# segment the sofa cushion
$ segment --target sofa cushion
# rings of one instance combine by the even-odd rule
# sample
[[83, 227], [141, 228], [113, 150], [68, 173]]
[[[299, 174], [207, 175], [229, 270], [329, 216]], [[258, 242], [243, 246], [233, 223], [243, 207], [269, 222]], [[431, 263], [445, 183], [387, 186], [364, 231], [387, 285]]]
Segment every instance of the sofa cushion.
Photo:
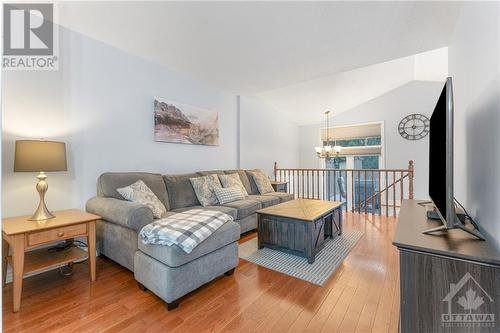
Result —
[[265, 196], [269, 196], [276, 197], [280, 199], [280, 203], [292, 200], [294, 199], [294, 195], [292, 194], [281, 192], [274, 192], [272, 193], [267, 193], [262, 195]]
[[191, 178], [189, 178], [199, 202], [203, 206], [207, 206], [214, 205], [218, 204], [218, 200], [214, 190], [222, 187], [219, 180], [217, 175], [213, 174]]
[[261, 202], [262, 208], [264, 208], [275, 205], [280, 203], [280, 197], [261, 195], [249, 195], [248, 198], [249, 199], [257, 201]]
[[217, 199], [220, 205], [221, 205], [239, 200], [244, 200], [245, 196], [242, 191], [242, 188], [237, 186], [233, 186], [235, 187], [219, 188], [215, 188], [214, 191], [217, 197]]
[[97, 185], [97, 192], [98, 196], [108, 197], [123, 200], [124, 198], [115, 189], [124, 187], [136, 182], [136, 181], [141, 180], [145, 183], [158, 198], [168, 211], [170, 208], [169, 199], [165, 185], [160, 174], [141, 172], [107, 172], [109, 173], [104, 173], [98, 178]]
[[[205, 255], [221, 248], [238, 240], [240, 236], [240, 226], [236, 223], [231, 221], [224, 224], [211, 235], [196, 247], [188, 254], [186, 253], [176, 245], [170, 246], [143, 244], [139, 237], [138, 242], [138, 247], [141, 251], [159, 261], [170, 267], [178, 267], [183, 265]], [[200, 272], [201, 275], [204, 272]]]
[[184, 207], [195, 206], [200, 205], [195, 192], [191, 183], [189, 179], [200, 176], [195, 173], [190, 174], [176, 175], [164, 175], [163, 177], [164, 183], [168, 192], [168, 196], [170, 200], [170, 208], [171, 210]]
[[162, 218], [166, 213], [166, 209], [159, 199], [156, 196], [142, 180], [139, 180], [134, 183], [130, 185], [125, 187], [119, 188], [117, 190], [125, 199], [129, 201], [134, 202], [145, 205], [152, 210], [154, 218]]
[[258, 169], [253, 169], [251, 170], [245, 170], [246, 175], [250, 185], [250, 191], [247, 192], [250, 194], [255, 194], [259, 195], [260, 193], [258, 187], [253, 178], [252, 173], [253, 172], [262, 171]]
[[257, 187], [260, 194], [263, 194], [275, 192], [268, 177], [265, 175], [263, 171], [259, 170], [260, 171], [248, 171], [251, 176], [254, 182]]
[[236, 173], [239, 175], [240, 179], [246, 190], [249, 195], [251, 191], [251, 186], [250, 181], [247, 174], [245, 170], [239, 169], [235, 170], [225, 170], [225, 174], [231, 174]]
[[224, 206], [233, 208], [237, 209], [238, 213], [237, 214], [237, 219], [241, 219], [246, 217], [254, 213], [258, 210], [262, 208], [261, 202], [254, 200], [244, 199], [246, 200], [242, 200], [234, 201], [230, 203], [224, 204]]
[[222, 186], [225, 188], [236, 187], [240, 188], [240, 189], [242, 193], [245, 197], [249, 195], [245, 187], [242, 182], [240, 177], [238, 173], [231, 173], [233, 174], [228, 174], [220, 175], [218, 176]]
[[237, 218], [237, 209], [229, 207], [221, 206], [206, 206], [204, 207], [199, 205], [197, 206], [193, 206], [175, 209], [171, 211], [174, 212], [183, 212], [192, 209], [204, 209], [215, 210], [228, 214], [236, 220]]

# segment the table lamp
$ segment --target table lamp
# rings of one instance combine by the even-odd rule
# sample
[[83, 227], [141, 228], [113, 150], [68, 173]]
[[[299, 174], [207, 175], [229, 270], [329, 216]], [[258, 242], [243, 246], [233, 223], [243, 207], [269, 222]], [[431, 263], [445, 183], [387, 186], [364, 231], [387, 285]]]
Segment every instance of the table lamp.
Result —
[[63, 171], [67, 171], [65, 142], [61, 142], [38, 140], [17, 140], [15, 144], [15, 151], [14, 172], [39, 172], [37, 177], [38, 181], [36, 187], [40, 197], [39, 206], [29, 220], [33, 221], [37, 221], [49, 219], [55, 217], [47, 208], [45, 201], [45, 194], [48, 189], [47, 176], [44, 172]]

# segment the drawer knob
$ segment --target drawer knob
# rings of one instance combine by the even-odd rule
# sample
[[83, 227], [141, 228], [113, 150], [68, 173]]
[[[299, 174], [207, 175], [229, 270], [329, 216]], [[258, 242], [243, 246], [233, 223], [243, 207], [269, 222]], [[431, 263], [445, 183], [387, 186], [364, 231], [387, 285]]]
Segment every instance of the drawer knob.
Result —
[[57, 236], [60, 237], [64, 236], [64, 232], [59, 232], [58, 231]]

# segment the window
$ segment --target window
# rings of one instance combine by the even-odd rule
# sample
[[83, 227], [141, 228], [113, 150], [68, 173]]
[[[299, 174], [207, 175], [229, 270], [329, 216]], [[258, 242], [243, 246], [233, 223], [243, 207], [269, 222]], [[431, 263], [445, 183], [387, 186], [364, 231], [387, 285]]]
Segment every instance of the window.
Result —
[[354, 169], [379, 169], [379, 156], [369, 155], [367, 156], [354, 156]]
[[[382, 150], [382, 123], [365, 124], [336, 127], [329, 129], [330, 138], [327, 141], [326, 129], [321, 129], [321, 137], [324, 145], [328, 145], [333, 146], [338, 145], [343, 148], [338, 157], [326, 158], [321, 166], [330, 169], [340, 170], [345, 169], [368, 170], [376, 170], [383, 167]], [[355, 202], [349, 201], [350, 209], [353, 203], [356, 207], [366, 197], [370, 197], [379, 191], [380, 187], [378, 173], [366, 172], [357, 172], [351, 173], [338, 172], [331, 172], [328, 180], [330, 200], [344, 201], [346, 196], [354, 199]], [[380, 208], [380, 204], [377, 197], [373, 201], [367, 204], [367, 210], [377, 212]]]

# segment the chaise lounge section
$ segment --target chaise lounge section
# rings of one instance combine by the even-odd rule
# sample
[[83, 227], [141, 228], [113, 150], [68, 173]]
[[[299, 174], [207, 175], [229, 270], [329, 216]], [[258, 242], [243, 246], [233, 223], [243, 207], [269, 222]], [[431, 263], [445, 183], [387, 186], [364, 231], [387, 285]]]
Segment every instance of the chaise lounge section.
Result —
[[[167, 302], [168, 308], [172, 309], [176, 307], [180, 298], [204, 284], [223, 274], [231, 275], [238, 263], [238, 241], [240, 234], [257, 228], [257, 210], [293, 199], [293, 195], [276, 192], [260, 195], [257, 187], [248, 170], [218, 170], [179, 175], [164, 175], [152, 173], [104, 173], [97, 180], [97, 196], [87, 201], [86, 210], [103, 217], [97, 224], [97, 241], [100, 254], [105, 256], [134, 272], [134, 277], [140, 284]], [[167, 209], [166, 217], [173, 214], [191, 209], [204, 209], [221, 211], [233, 217], [234, 221], [226, 223], [190, 253], [186, 253], [176, 246], [144, 245], [137, 236], [144, 226], [154, 221], [152, 210], [144, 205], [125, 200], [116, 190], [131, 184], [141, 179], [153, 192]], [[201, 206], [189, 178], [212, 174], [229, 174], [236, 172], [249, 195], [246, 199], [215, 206]]]

